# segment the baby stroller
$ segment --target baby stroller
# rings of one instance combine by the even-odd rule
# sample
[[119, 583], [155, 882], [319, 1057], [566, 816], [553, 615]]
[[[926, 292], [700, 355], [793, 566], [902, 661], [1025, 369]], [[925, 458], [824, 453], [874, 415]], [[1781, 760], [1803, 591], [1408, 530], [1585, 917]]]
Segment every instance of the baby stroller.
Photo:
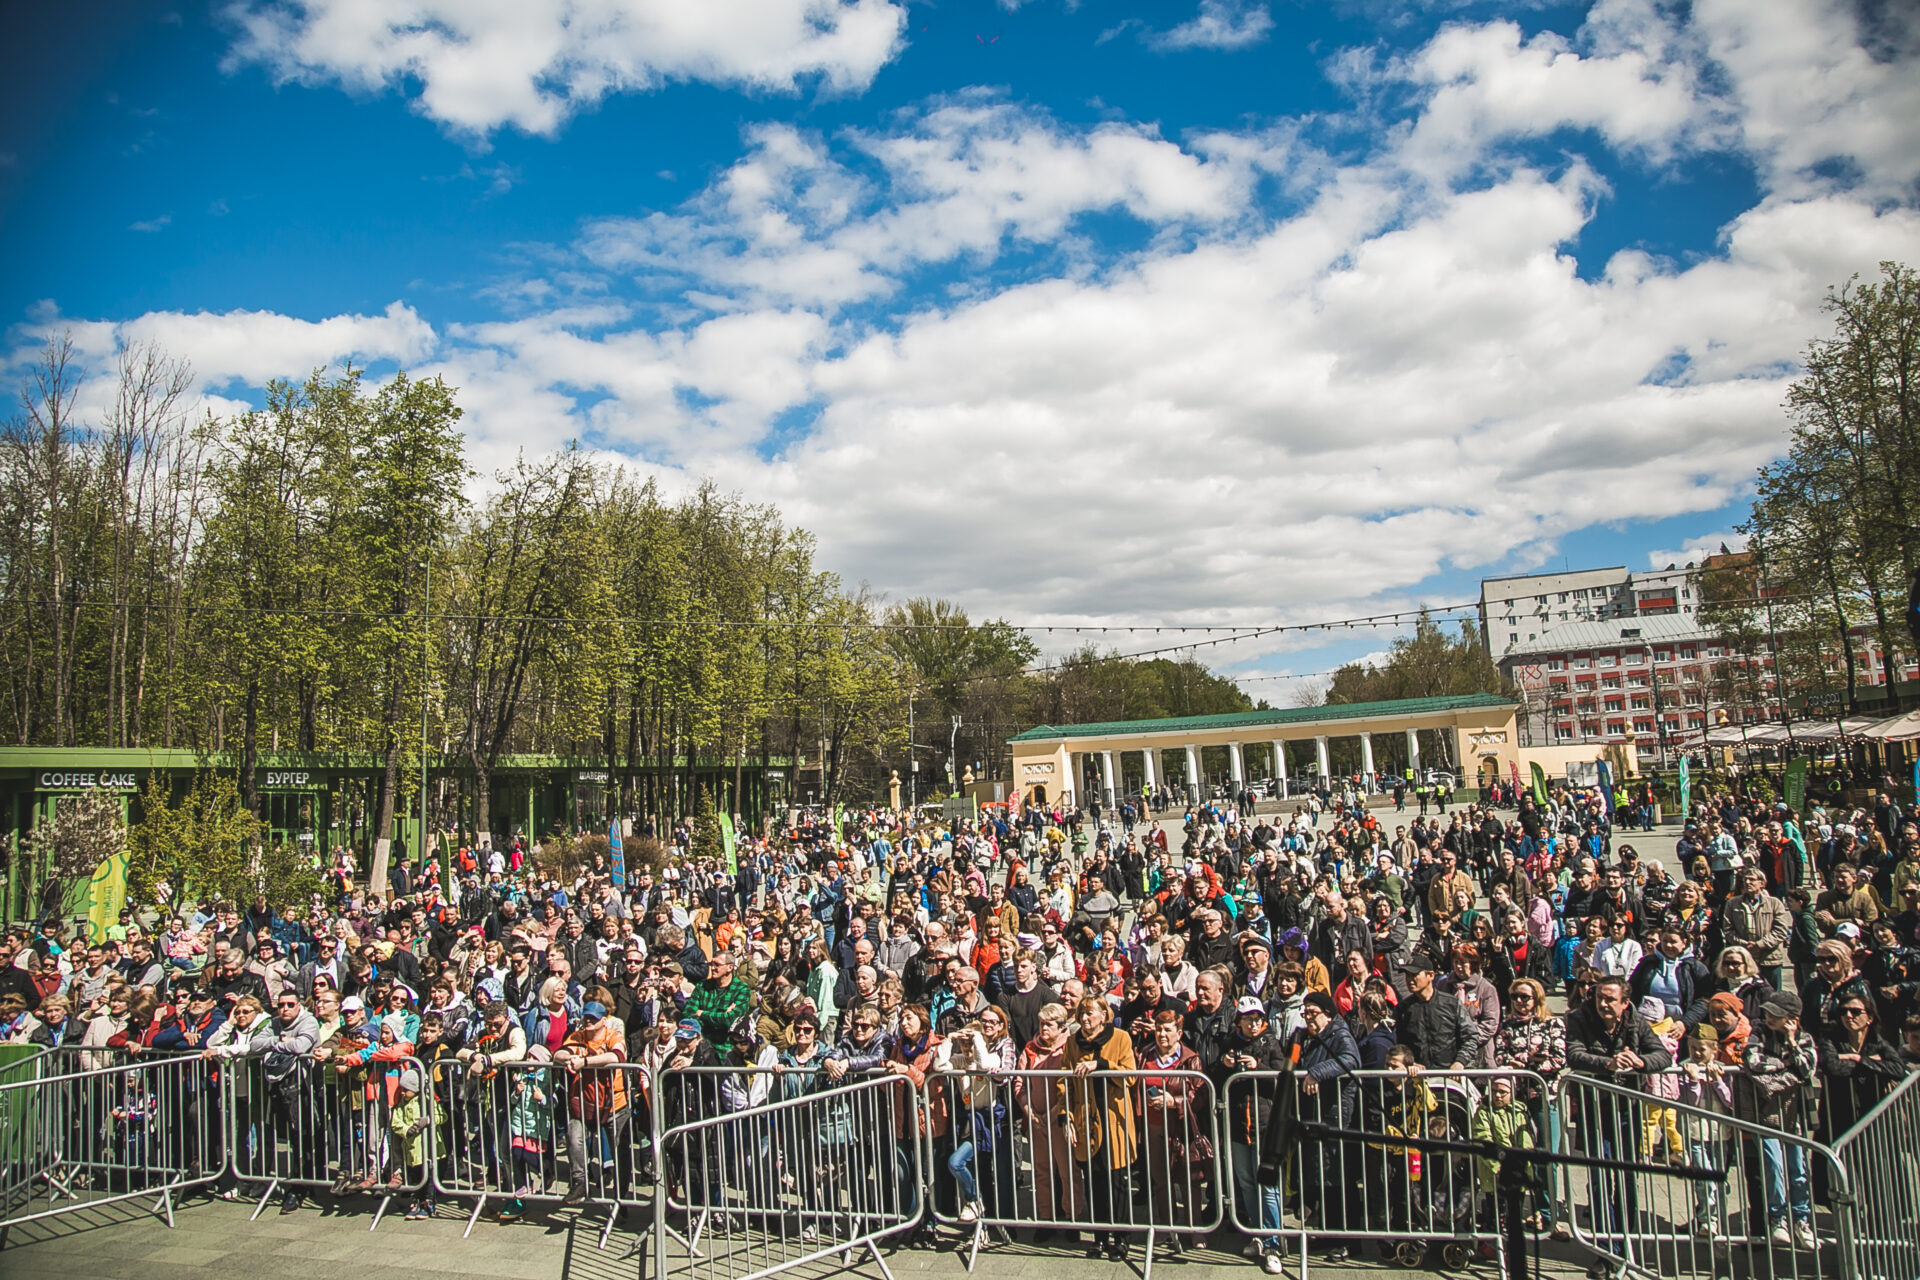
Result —
[[[1389, 1219], [1383, 1253], [1401, 1268], [1424, 1267], [1430, 1253], [1437, 1252], [1442, 1269], [1463, 1269], [1473, 1257], [1472, 1238], [1478, 1207], [1476, 1172], [1471, 1155], [1388, 1147]], [[1469, 1081], [1428, 1076], [1412, 1077], [1402, 1087], [1398, 1116], [1388, 1116], [1388, 1133], [1464, 1142], [1470, 1135], [1472, 1110], [1478, 1099]], [[1456, 1239], [1436, 1241], [1436, 1237], [1451, 1235]]]

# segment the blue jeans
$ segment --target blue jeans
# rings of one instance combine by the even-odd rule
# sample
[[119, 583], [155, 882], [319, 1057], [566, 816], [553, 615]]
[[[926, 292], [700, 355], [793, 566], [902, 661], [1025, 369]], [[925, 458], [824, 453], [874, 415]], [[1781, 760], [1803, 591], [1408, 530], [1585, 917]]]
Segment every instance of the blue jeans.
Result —
[[959, 1143], [947, 1161], [947, 1166], [957, 1185], [962, 1207], [980, 1199], [977, 1182], [972, 1167], [976, 1149], [970, 1139]]
[[1731, 1143], [1715, 1138], [1693, 1140], [1690, 1144], [1689, 1156], [1692, 1163], [1698, 1166], [1714, 1168], [1723, 1171], [1720, 1181], [1698, 1181], [1693, 1184], [1694, 1214], [1696, 1222], [1719, 1224], [1727, 1174], [1733, 1166], [1733, 1147]]
[[1245, 1225], [1251, 1220], [1250, 1209], [1257, 1203], [1259, 1207], [1258, 1226], [1270, 1232], [1260, 1238], [1263, 1246], [1270, 1250], [1280, 1248], [1278, 1233], [1282, 1221], [1280, 1188], [1276, 1185], [1260, 1185], [1257, 1172], [1259, 1161], [1259, 1149], [1251, 1143], [1233, 1142], [1230, 1149], [1237, 1222]]
[[1811, 1221], [1811, 1196], [1805, 1149], [1797, 1145], [1785, 1145], [1777, 1138], [1763, 1138], [1760, 1142], [1762, 1165], [1769, 1223], [1776, 1223], [1785, 1219], [1790, 1211], [1794, 1221]]

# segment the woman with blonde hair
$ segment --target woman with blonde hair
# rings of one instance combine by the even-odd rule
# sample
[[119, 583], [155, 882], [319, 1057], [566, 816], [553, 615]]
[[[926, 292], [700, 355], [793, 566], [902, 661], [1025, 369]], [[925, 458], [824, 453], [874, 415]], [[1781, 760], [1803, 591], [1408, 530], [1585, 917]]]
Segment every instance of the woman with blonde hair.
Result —
[[1104, 998], [1086, 996], [1077, 1005], [1079, 1028], [1067, 1041], [1062, 1065], [1074, 1075], [1061, 1083], [1065, 1088], [1069, 1150], [1081, 1168], [1089, 1191], [1089, 1224], [1093, 1229], [1087, 1257], [1125, 1261], [1126, 1247], [1119, 1233], [1101, 1229], [1124, 1221], [1133, 1200], [1127, 1174], [1136, 1154], [1132, 1092], [1125, 1080], [1095, 1077], [1108, 1072], [1133, 1072], [1137, 1066], [1131, 1038], [1113, 1025], [1112, 1008]]

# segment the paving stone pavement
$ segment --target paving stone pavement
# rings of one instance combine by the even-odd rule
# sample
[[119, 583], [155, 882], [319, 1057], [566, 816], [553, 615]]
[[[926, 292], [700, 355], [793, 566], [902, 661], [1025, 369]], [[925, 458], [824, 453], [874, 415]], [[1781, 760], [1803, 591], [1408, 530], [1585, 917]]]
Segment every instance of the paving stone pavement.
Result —
[[[270, 1208], [250, 1223], [251, 1203], [200, 1199], [178, 1206], [172, 1230], [143, 1203], [122, 1203], [12, 1228], [0, 1253], [0, 1276], [8, 1280], [147, 1280], [158, 1277], [211, 1276], [224, 1280], [297, 1276], [304, 1280], [424, 1280], [435, 1276], [560, 1278], [564, 1280], [650, 1280], [644, 1229], [614, 1231], [606, 1249], [598, 1248], [604, 1217], [561, 1211], [505, 1226], [484, 1221], [464, 1241], [465, 1215], [445, 1206], [434, 1220], [410, 1222], [392, 1215], [370, 1232], [371, 1214], [361, 1207], [309, 1206], [287, 1217]], [[1138, 1247], [1127, 1265], [1081, 1258], [1076, 1251], [1016, 1244], [997, 1244], [982, 1251], [973, 1274], [983, 1280], [1116, 1280], [1141, 1273]], [[1153, 1272], [1170, 1280], [1249, 1280], [1260, 1270], [1233, 1252], [1237, 1238], [1220, 1233], [1222, 1248], [1193, 1251], [1176, 1261], [1162, 1251]], [[1376, 1252], [1341, 1263], [1328, 1262], [1316, 1248], [1309, 1257], [1309, 1276], [1329, 1280], [1385, 1272], [1411, 1280], [1465, 1275], [1492, 1280], [1500, 1274], [1493, 1263], [1475, 1261], [1463, 1272], [1404, 1269], [1379, 1260]], [[966, 1277], [959, 1237], [949, 1232], [933, 1247], [882, 1247], [893, 1276]], [[849, 1267], [834, 1259], [793, 1270], [803, 1280], [846, 1274], [885, 1280], [869, 1255], [855, 1254]], [[1548, 1245], [1540, 1264], [1541, 1280], [1563, 1280], [1583, 1274], [1569, 1247]], [[728, 1280], [719, 1266], [703, 1265], [690, 1274], [697, 1280]], [[1298, 1252], [1288, 1261], [1287, 1277], [1299, 1280]]]

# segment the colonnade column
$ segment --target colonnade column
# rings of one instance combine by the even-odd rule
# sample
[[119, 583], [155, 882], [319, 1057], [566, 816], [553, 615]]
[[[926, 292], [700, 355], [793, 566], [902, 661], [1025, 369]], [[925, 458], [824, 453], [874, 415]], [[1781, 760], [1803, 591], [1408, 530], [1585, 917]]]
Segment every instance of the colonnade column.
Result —
[[1330, 775], [1330, 770], [1328, 750], [1328, 736], [1320, 735], [1315, 738], [1317, 776], [1323, 780], [1327, 779]]
[[1362, 787], [1371, 790], [1375, 784], [1375, 767], [1370, 732], [1363, 732], [1359, 734], [1362, 757]]
[[1421, 770], [1418, 729], [1407, 729], [1406, 734], [1408, 753], [1408, 768], [1412, 771], [1413, 781], [1419, 783]]
[[1244, 789], [1244, 770], [1242, 744], [1238, 742], [1230, 742], [1228, 745], [1230, 778], [1235, 795]]
[[1151, 748], [1143, 750], [1143, 785], [1145, 790], [1149, 795], [1156, 791], [1158, 786], [1157, 772], [1155, 760], [1158, 753], [1156, 749]]
[[1100, 754], [1102, 773], [1104, 804], [1110, 810], [1116, 807], [1116, 791], [1114, 761], [1114, 753], [1110, 750], [1102, 750]]
[[1282, 740], [1273, 740], [1271, 744], [1273, 757], [1273, 771], [1278, 784], [1278, 797], [1285, 800], [1290, 797], [1288, 777], [1290, 769], [1287, 757], [1286, 743]]
[[1199, 750], [1194, 744], [1188, 744], [1184, 747], [1186, 762], [1186, 776], [1189, 804], [1198, 804], [1200, 800]]

